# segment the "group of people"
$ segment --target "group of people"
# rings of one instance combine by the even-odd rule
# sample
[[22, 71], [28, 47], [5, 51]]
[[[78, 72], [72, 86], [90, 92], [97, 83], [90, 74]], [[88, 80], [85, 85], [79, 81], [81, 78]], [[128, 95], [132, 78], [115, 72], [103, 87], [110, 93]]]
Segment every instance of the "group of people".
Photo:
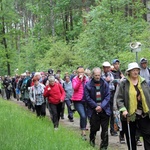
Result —
[[[79, 115], [80, 119], [81, 136], [85, 141], [86, 139], [87, 122], [89, 121], [90, 127], [90, 132], [89, 137], [91, 146], [95, 146], [95, 142], [97, 131], [101, 130], [101, 135], [100, 150], [106, 150], [109, 144], [108, 131], [110, 124], [110, 132], [111, 136], [118, 136], [118, 130], [120, 130], [119, 134], [120, 144], [125, 143], [125, 138], [126, 136], [127, 145], [129, 150], [136, 150], [141, 136], [143, 137], [144, 145], [145, 150], [150, 150], [150, 131], [149, 127], [150, 123], [150, 78], [150, 72], [148, 66], [147, 68], [148, 63], [147, 59], [141, 58], [139, 66], [137, 62], [129, 63], [124, 76], [120, 69], [120, 62], [117, 58], [113, 60], [112, 65], [107, 61], [102, 64], [102, 68], [96, 67], [91, 70], [87, 69], [80, 65], [71, 76], [67, 71], [63, 79], [61, 77], [61, 72], [59, 69], [55, 75], [53, 70], [49, 69], [47, 75], [42, 72], [31, 73], [28, 71], [20, 76], [16, 76], [14, 80], [7, 79], [8, 81], [3, 81], [6, 79], [0, 79], [0, 83], [4, 88], [8, 100], [11, 95], [7, 93], [10, 83], [12, 83], [10, 89], [14, 88], [17, 100], [19, 100], [19, 90], [21, 94], [21, 99], [29, 109], [33, 109], [36, 113], [38, 117], [44, 117], [46, 114], [46, 107], [48, 108], [55, 130], [59, 129], [59, 120], [64, 118], [65, 103], [68, 111], [68, 118], [70, 122], [74, 122], [73, 117], [74, 110], [71, 109], [72, 104]], [[117, 130], [114, 126], [114, 112], [119, 111], [120, 124], [119, 124]], [[141, 134], [137, 134], [139, 130]]]

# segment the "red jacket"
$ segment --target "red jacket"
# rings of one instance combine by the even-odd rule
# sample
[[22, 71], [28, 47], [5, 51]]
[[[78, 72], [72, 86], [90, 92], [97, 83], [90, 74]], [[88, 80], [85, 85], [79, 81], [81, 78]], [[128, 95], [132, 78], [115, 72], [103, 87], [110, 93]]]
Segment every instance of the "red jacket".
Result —
[[[43, 96], [46, 97], [48, 97], [48, 102], [54, 104], [59, 104], [61, 99], [62, 100], [64, 101], [65, 97], [65, 92], [61, 85], [61, 84], [55, 82], [55, 84], [53, 86], [49, 85], [48, 85], [45, 87]], [[47, 89], [50, 87], [50, 90]]]

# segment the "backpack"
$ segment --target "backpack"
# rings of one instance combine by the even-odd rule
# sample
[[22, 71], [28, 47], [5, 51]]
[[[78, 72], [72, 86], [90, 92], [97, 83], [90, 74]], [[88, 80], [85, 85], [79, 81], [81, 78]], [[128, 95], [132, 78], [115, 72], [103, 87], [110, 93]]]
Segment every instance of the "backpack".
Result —
[[150, 75], [150, 68], [147, 67], [147, 68], [149, 72]]

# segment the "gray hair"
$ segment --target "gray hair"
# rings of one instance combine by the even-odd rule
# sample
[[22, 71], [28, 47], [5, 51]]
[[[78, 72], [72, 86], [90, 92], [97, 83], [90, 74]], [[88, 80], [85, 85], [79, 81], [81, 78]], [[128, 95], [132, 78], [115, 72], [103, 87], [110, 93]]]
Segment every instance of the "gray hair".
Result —
[[86, 68], [84, 73], [87, 74], [85, 75], [91, 74], [91, 70]]
[[56, 78], [60, 78], [60, 74], [56, 74], [55, 76]]
[[55, 81], [55, 77], [53, 76], [49, 76], [48, 78], [49, 82], [54, 81]]
[[92, 71], [92, 78], [95, 72], [96, 71], [100, 71], [101, 73], [101, 69], [98, 67], [94, 67]]

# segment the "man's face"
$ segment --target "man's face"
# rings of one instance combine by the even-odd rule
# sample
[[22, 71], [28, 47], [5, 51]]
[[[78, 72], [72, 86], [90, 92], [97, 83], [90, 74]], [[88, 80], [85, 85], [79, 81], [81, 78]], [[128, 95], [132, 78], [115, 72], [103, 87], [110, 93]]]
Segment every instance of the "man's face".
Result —
[[95, 81], [99, 81], [101, 76], [101, 71], [99, 70], [95, 70], [93, 76], [93, 77]]
[[29, 77], [30, 75], [29, 71], [28, 73], [27, 71], [26, 76]]
[[110, 71], [110, 67], [103, 67], [104, 74], [105, 73], [106, 73]]
[[119, 70], [120, 64], [119, 62], [115, 62], [117, 63], [113, 64], [115, 70]]
[[146, 63], [142, 63], [141, 66], [142, 68], [146, 69], [147, 67], [147, 63], [145, 62]]

